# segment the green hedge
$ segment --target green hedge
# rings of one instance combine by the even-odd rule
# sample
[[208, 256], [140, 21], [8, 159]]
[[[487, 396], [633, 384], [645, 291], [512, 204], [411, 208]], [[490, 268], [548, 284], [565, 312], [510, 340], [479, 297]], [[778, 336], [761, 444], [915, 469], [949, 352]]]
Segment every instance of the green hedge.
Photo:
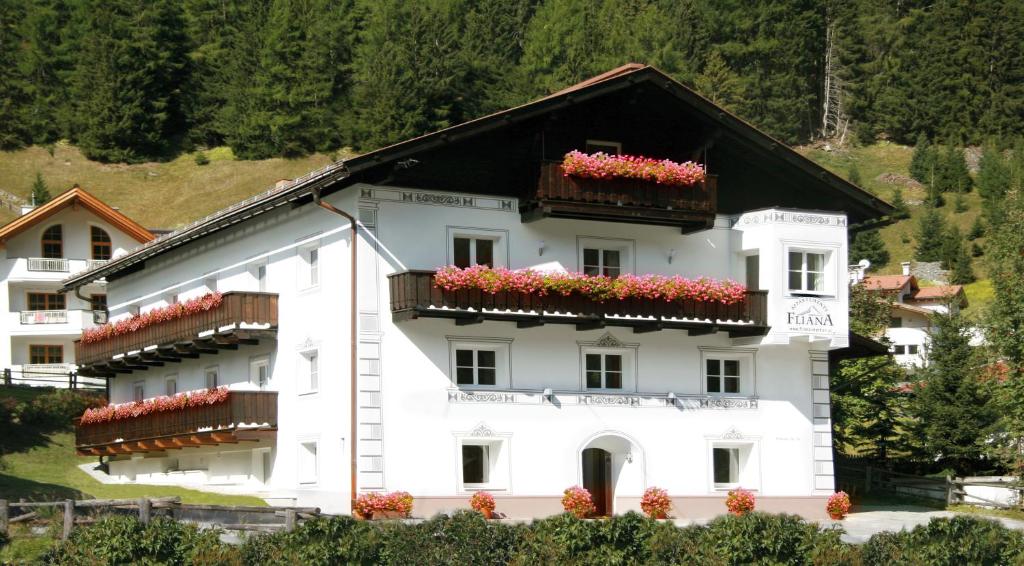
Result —
[[680, 528], [631, 513], [608, 520], [582, 521], [565, 514], [525, 524], [490, 523], [474, 512], [459, 512], [451, 516], [438, 516], [422, 522], [364, 522], [345, 517], [323, 518], [306, 522], [294, 532], [252, 535], [240, 547], [220, 543], [217, 532], [158, 518], [146, 528], [129, 517], [111, 517], [87, 528], [76, 529], [70, 541], [56, 546], [44, 559], [45, 563], [66, 565], [143, 563], [152, 564], [247, 565], [284, 564], [323, 565], [341, 564], [519, 566], [563, 565], [776, 564], [813, 565], [899, 565], [1024, 564], [1024, 537], [994, 521], [959, 516], [951, 519], [936, 519], [909, 532], [878, 534], [861, 547], [840, 541], [841, 528], [822, 529], [795, 516], [755, 513], [742, 517], [724, 516], [707, 524]]

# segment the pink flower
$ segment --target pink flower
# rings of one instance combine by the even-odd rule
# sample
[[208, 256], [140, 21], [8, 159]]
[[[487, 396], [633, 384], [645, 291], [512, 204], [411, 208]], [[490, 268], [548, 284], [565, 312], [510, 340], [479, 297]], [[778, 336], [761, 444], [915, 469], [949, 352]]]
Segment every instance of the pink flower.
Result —
[[643, 512], [651, 518], [658, 519], [665, 519], [672, 506], [671, 500], [668, 495], [666, 490], [656, 487], [650, 487], [645, 491], [641, 500], [641, 508]]
[[570, 513], [579, 518], [584, 518], [593, 514], [596, 510], [590, 492], [584, 488], [579, 486], [573, 486], [565, 490], [561, 501], [565, 511]]
[[692, 162], [677, 163], [667, 159], [659, 160], [640, 156], [618, 155], [611, 155], [601, 152], [587, 154], [577, 151], [571, 151], [565, 155], [562, 166], [565, 175], [587, 178], [599, 179], [628, 178], [654, 182], [668, 186], [690, 186], [702, 182], [706, 175], [702, 165]]
[[750, 491], [740, 487], [727, 493], [726, 506], [731, 514], [739, 516], [744, 515], [753, 511], [755, 507], [755, 495]]
[[180, 393], [172, 396], [162, 396], [151, 399], [101, 407], [86, 409], [79, 422], [80, 426], [117, 420], [136, 418], [155, 413], [178, 411], [190, 407], [219, 404], [227, 401], [230, 394], [228, 387], [224, 386], [219, 388]]
[[82, 333], [81, 344], [87, 344], [96, 343], [110, 338], [135, 332], [152, 325], [216, 309], [222, 304], [223, 298], [222, 293], [211, 293], [180, 303], [176, 303], [135, 315], [128, 318], [86, 330]]

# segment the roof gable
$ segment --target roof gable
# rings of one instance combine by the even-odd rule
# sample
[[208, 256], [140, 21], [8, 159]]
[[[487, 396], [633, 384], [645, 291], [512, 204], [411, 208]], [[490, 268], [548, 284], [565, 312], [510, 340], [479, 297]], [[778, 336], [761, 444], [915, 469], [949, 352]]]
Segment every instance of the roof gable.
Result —
[[42, 222], [65, 208], [75, 205], [81, 205], [116, 228], [140, 243], [144, 243], [153, 239], [154, 235], [146, 229], [134, 221], [76, 185], [70, 189], [58, 195], [46, 203], [21, 216], [0, 228], [0, 245], [3, 245], [13, 237]]

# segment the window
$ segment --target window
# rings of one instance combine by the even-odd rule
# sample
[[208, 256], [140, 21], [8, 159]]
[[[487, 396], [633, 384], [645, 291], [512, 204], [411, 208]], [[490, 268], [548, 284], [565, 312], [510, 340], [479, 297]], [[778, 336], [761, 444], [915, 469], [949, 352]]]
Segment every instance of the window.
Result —
[[455, 353], [455, 361], [456, 383], [460, 385], [479, 385], [492, 386], [496, 385], [497, 371], [497, 356], [494, 349], [482, 349], [456, 348]]
[[31, 364], [58, 364], [63, 363], [63, 345], [29, 345], [29, 356]]
[[313, 484], [317, 482], [318, 476], [318, 444], [315, 440], [310, 442], [301, 442], [299, 445], [299, 456], [298, 460], [299, 466], [299, 483], [306, 484]]
[[604, 275], [613, 278], [619, 277], [621, 270], [621, 254], [620, 250], [591, 248], [584, 248], [583, 253], [583, 270], [584, 274], [593, 276], [600, 275]]
[[621, 142], [597, 140], [592, 140], [588, 139], [586, 142], [586, 153], [591, 153], [602, 152], [611, 155], [619, 155], [622, 151], [622, 146]]
[[145, 392], [144, 381], [137, 381], [133, 383], [132, 390], [132, 397], [133, 401], [140, 401], [145, 399]]
[[300, 361], [303, 367], [301, 369], [302, 378], [299, 389], [300, 394], [307, 393], [312, 393], [318, 391], [319, 355], [318, 350], [309, 350], [300, 354]]
[[42, 237], [42, 257], [47, 258], [63, 258], [63, 248], [62, 225], [54, 225], [45, 230]]
[[708, 393], [739, 393], [740, 389], [740, 364], [739, 360], [731, 359], [706, 359], [706, 384]]
[[469, 485], [478, 484], [476, 485], [489, 483], [490, 462], [489, 461], [489, 445], [463, 444], [461, 449], [462, 451], [462, 478], [463, 484]]
[[170, 396], [174, 396], [177, 392], [177, 376], [170, 376], [165, 381], [165, 395]]
[[215, 277], [208, 277], [204, 279], [204, 286], [207, 293], [213, 293], [217, 292], [218, 288], [218, 279]]
[[92, 294], [90, 297], [90, 306], [91, 310], [96, 311], [107, 311], [107, 294]]
[[745, 261], [746, 266], [745, 275], [746, 275], [745, 282], [747, 289], [754, 290], [760, 289], [759, 270], [759, 255], [755, 254], [746, 256]]
[[893, 348], [893, 353], [897, 355], [902, 355], [906, 354], [906, 347], [903, 345], [894, 345]]
[[585, 362], [586, 386], [589, 389], [621, 389], [623, 381], [623, 358], [622, 354], [585, 353]]
[[494, 256], [495, 240], [488, 238], [462, 237], [455, 237], [453, 241], [453, 264], [458, 267], [463, 268], [469, 267], [475, 265], [486, 265], [489, 267], [495, 267]]
[[170, 293], [165, 296], [165, 302], [169, 305], [177, 304], [179, 301], [179, 297], [177, 293]]
[[900, 328], [903, 326], [902, 323], [902, 318], [900, 317], [891, 317], [889, 323], [889, 327], [892, 328]]
[[269, 358], [266, 357], [254, 358], [250, 363], [250, 379], [251, 383], [257, 386], [261, 389], [265, 389], [268, 385], [271, 378], [269, 362]]
[[213, 389], [219, 386], [219, 371], [217, 367], [212, 367], [205, 370], [205, 387], [208, 389]]
[[907, 348], [907, 353], [911, 355], [917, 355], [918, 353], [918, 349], [919, 349], [918, 345], [908, 345]]
[[740, 472], [740, 449], [735, 447], [722, 448], [716, 447], [712, 449], [713, 457], [713, 480], [716, 488], [729, 488], [738, 485]]
[[28, 293], [27, 297], [28, 301], [28, 310], [33, 311], [65, 310], [66, 306], [65, 299], [65, 295], [56, 293]]
[[257, 266], [256, 269], [256, 276], [258, 291], [261, 292], [266, 292], [267, 288], [267, 266], [265, 263]]
[[319, 285], [319, 248], [314, 246], [311, 246], [300, 249], [300, 273], [299, 288], [311, 288]]
[[795, 292], [820, 294], [826, 292], [826, 280], [825, 276], [826, 262], [826, 252], [798, 251], [788, 251], [788, 289]]
[[99, 227], [90, 226], [91, 238], [91, 247], [92, 259], [97, 260], [110, 260], [112, 256], [112, 241], [108, 233]]

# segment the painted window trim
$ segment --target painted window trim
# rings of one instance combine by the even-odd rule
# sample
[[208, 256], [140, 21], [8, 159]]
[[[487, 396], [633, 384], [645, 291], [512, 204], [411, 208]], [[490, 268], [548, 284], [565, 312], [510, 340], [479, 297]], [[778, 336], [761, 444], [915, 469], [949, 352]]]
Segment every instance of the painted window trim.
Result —
[[[578, 390], [583, 393], [613, 393], [617, 394], [628, 393], [635, 393], [639, 391], [639, 343], [623, 343], [617, 339], [609, 332], [597, 341], [578, 341]], [[597, 388], [588, 388], [586, 384], [586, 364], [585, 357], [586, 353], [613, 354], [623, 354], [622, 366], [623, 370], [623, 386], [619, 389]], [[613, 344], [606, 343], [612, 341], [616, 342]]]
[[[700, 346], [700, 365], [699, 369], [700, 381], [700, 395], [728, 397], [733, 396], [757, 396], [757, 362], [756, 358], [757, 348], [736, 348]], [[727, 360], [736, 360], [740, 362], [740, 391], [737, 393], [707, 392], [707, 363], [708, 359]], [[749, 391], [745, 390], [746, 376], [749, 375]]]
[[[460, 495], [470, 495], [479, 491], [487, 491], [503, 495], [511, 495], [513, 491], [512, 464], [512, 434], [495, 432], [487, 429], [485, 425], [479, 425], [473, 431], [454, 432], [455, 470], [455, 480], [456, 493]], [[495, 456], [488, 472], [489, 481], [485, 484], [464, 484], [462, 480], [462, 448], [463, 444], [500, 444], [503, 455]], [[482, 428], [486, 430], [486, 435], [479, 434]], [[496, 476], [499, 471], [500, 475]]]
[[[762, 476], [761, 455], [761, 438], [757, 436], [742, 436], [738, 438], [725, 438], [717, 436], [706, 438], [706, 450], [705, 450], [708, 493], [719, 494], [740, 487], [756, 493], [760, 491], [763, 480]], [[719, 484], [714, 481], [714, 459], [713, 452], [714, 448], [739, 448], [748, 450], [747, 463], [738, 470], [738, 482], [734, 484]]]
[[[812, 297], [824, 299], [834, 299], [839, 297], [840, 291], [839, 287], [840, 277], [838, 270], [840, 246], [836, 244], [796, 241], [783, 241], [782, 270], [782, 288], [786, 297]], [[813, 291], [793, 290], [789, 288], [789, 252], [810, 253], [825, 253], [824, 286], [824, 291]], [[806, 273], [801, 271], [803, 277]], [[845, 283], [846, 279], [841, 279]]]
[[[461, 390], [500, 390], [512, 388], [511, 348], [513, 338], [484, 337], [446, 336], [449, 353], [449, 366], [448, 375], [451, 387]], [[495, 385], [457, 384], [456, 367], [456, 353], [458, 349], [491, 350], [496, 352], [495, 358], [496, 370]]]

